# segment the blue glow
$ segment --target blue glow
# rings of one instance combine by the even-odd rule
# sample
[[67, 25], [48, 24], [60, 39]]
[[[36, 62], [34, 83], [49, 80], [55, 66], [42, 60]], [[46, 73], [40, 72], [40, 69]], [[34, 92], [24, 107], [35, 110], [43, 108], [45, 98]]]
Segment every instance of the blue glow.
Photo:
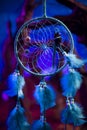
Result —
[[[48, 48], [44, 50], [42, 54], [38, 57], [37, 63], [38, 67], [42, 70], [42, 73], [46, 73], [44, 74], [48, 73], [52, 72], [51, 73], [55, 72], [57, 68], [56, 68], [58, 64], [58, 54], [56, 51], [55, 54], [56, 52], [55, 57], [53, 60], [53, 49], [52, 48]], [[54, 65], [53, 66], [53, 62], [54, 60]]]
[[22, 7], [24, 3], [24, 0], [18, 0], [20, 1], [14, 0], [5, 1], [7, 0], [1, 0], [0, 3], [0, 80], [2, 80], [2, 74], [4, 67], [4, 63], [2, 54], [3, 52], [2, 53], [3, 49], [3, 45], [7, 43], [9, 38], [11, 37], [8, 35], [7, 29], [7, 25], [8, 21], [10, 21], [12, 26], [10, 29], [11, 29], [12, 35], [13, 37], [17, 29], [16, 26], [16, 19], [19, 15], [21, 11]]
[[75, 46], [77, 52], [80, 56], [81, 57], [85, 59], [87, 59], [87, 47], [82, 43], [78, 43], [78, 36], [74, 34], [73, 34]]
[[[47, 0], [47, 15], [50, 16], [61, 15], [59, 16], [64, 15], [62, 16], [70, 15], [72, 12], [72, 10], [64, 5], [61, 4], [55, 0]], [[35, 8], [34, 12], [33, 17], [38, 17], [43, 15], [43, 7], [44, 6], [40, 5], [36, 8]]]

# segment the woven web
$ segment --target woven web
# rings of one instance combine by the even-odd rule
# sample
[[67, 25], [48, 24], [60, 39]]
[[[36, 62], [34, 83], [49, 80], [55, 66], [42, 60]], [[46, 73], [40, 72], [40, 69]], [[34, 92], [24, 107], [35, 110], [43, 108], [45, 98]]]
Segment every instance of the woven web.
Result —
[[[59, 70], [63, 66], [65, 61], [64, 62], [64, 57], [62, 53], [62, 51], [64, 51], [69, 52], [71, 48], [71, 40], [69, 34], [64, 26], [57, 21], [53, 20], [45, 19], [38, 19], [40, 20], [35, 20], [31, 22], [26, 24], [21, 30], [18, 35], [17, 40], [17, 49], [18, 57], [20, 60], [20, 61], [25, 68], [27, 68], [28, 71], [37, 74], [42, 74], [47, 75], [53, 73], [54, 73]], [[61, 38], [61, 42], [57, 44], [55, 43], [56, 41], [55, 32], [57, 32], [60, 34]]]

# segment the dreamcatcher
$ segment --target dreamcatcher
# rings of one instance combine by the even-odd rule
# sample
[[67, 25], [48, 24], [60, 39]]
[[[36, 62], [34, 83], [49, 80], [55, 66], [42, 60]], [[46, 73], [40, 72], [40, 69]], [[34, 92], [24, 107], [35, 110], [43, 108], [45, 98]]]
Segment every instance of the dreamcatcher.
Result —
[[[74, 102], [74, 95], [75, 97], [77, 91], [80, 87], [82, 80], [82, 76], [74, 69], [81, 67], [87, 61], [83, 61], [77, 58], [76, 57], [73, 53], [74, 46], [73, 39], [71, 33], [67, 27], [61, 21], [51, 17], [47, 17], [46, 14], [46, 0], [44, 0], [44, 15], [41, 17], [33, 19], [23, 24], [21, 28], [19, 30], [16, 36], [14, 45], [16, 57], [17, 57], [18, 63], [20, 65], [27, 71], [32, 74], [36, 76], [39, 76], [41, 79], [40, 83], [35, 88], [34, 96], [36, 99], [39, 105], [40, 105], [41, 115], [40, 119], [36, 121], [31, 126], [31, 130], [49, 130], [51, 129], [50, 125], [46, 122], [46, 118], [45, 111], [50, 108], [54, 106], [55, 106], [55, 100], [56, 96], [55, 92], [51, 86], [47, 84], [45, 80], [45, 76], [51, 76], [57, 73], [63, 69], [68, 63], [68, 70], [69, 68], [68, 74], [63, 76], [61, 80], [61, 84], [63, 89], [63, 95], [66, 96], [66, 107], [63, 111], [61, 115], [61, 119], [63, 123], [68, 124], [72, 124], [75, 126], [81, 125], [85, 122], [83, 119], [84, 117], [82, 113], [82, 109], [75, 103]], [[23, 130], [30, 129], [30, 125], [27, 122], [24, 116], [24, 111], [20, 104], [19, 99], [23, 98], [23, 94], [22, 89], [24, 85], [24, 80], [23, 78], [18, 71], [18, 69], [16, 69], [16, 71], [11, 75], [10, 76], [10, 81], [13, 87], [12, 89], [10, 86], [10, 90], [7, 90], [6, 93], [11, 96], [18, 95], [18, 101], [16, 106], [10, 116], [9, 118], [10, 122], [12, 117], [16, 121], [15, 125], [17, 125], [17, 116], [20, 115], [24, 120], [20, 120], [19, 124], [23, 121], [24, 125], [25, 123], [25, 128], [23, 128]], [[14, 124], [12, 128], [8, 127], [8, 130], [12, 130], [14, 128]], [[12, 91], [14, 91], [14, 94], [12, 95]], [[13, 76], [15, 72], [16, 76]], [[19, 126], [18, 130], [21, 128]]]

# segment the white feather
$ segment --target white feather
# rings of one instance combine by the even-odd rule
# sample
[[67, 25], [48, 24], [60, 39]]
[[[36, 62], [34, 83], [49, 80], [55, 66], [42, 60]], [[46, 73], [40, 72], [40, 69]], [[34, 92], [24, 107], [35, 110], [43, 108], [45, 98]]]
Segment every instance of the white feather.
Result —
[[78, 68], [82, 67], [86, 62], [87, 64], [87, 60], [84, 60], [77, 58], [75, 54], [68, 53], [64, 52], [64, 53], [66, 57], [67, 61], [72, 68]]

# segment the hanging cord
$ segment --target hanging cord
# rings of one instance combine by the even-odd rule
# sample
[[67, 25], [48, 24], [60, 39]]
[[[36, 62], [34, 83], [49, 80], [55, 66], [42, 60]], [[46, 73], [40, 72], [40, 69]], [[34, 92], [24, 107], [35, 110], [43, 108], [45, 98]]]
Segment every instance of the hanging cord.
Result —
[[[16, 103], [16, 108], [17, 108], [17, 110], [19, 109], [20, 106], [20, 98], [19, 98], [19, 93], [17, 88], [17, 103]], [[19, 72], [18, 68], [16, 69], [16, 73], [17, 73], [17, 78], [19, 78], [20, 75], [20, 72]], [[18, 67], [18, 66], [17, 66]]]
[[[69, 99], [67, 96], [66, 105], [69, 106], [72, 104], [74, 104], [74, 99], [73, 98]], [[64, 130], [67, 130], [67, 120], [66, 118], [66, 123], [64, 127]], [[73, 124], [72, 130], [75, 130], [75, 126]]]
[[[19, 112], [20, 106], [21, 105], [19, 96], [18, 89], [17, 92], [17, 101], [16, 105], [17, 113]], [[20, 130], [21, 130], [21, 128], [19, 122], [18, 115], [16, 115], [17, 125], [18, 125]], [[20, 73], [18, 69], [18, 65], [17, 63], [16, 72], [19, 77]], [[18, 78], [18, 77], [17, 76], [17, 78]]]
[[[17, 101], [16, 108], [17, 114], [20, 108], [20, 101], [18, 97], [17, 96]], [[20, 130], [21, 130], [21, 128], [19, 122], [18, 115], [16, 115], [17, 125], [18, 125]]]
[[[61, 47], [60, 43], [62, 42], [62, 39], [60, 34], [58, 30], [56, 29], [54, 33], [54, 38], [53, 51], [53, 69], [55, 67], [55, 63], [56, 53], [57, 48], [58, 48], [62, 49], [60, 47]], [[64, 52], [62, 50], [60, 51]]]
[[[74, 104], [74, 98], [71, 98], [70, 101], [71, 104]], [[72, 130], [75, 130], [75, 127], [73, 123], [73, 127]]]
[[43, 17], [47, 17], [46, 12], [46, 0], [43, 0]]
[[[16, 108], [17, 114], [20, 108], [20, 99], [18, 95], [18, 89], [17, 92], [17, 99]], [[17, 125], [19, 126], [20, 130], [21, 130], [19, 123], [18, 115], [16, 115]]]
[[[45, 126], [46, 118], [45, 105], [45, 101], [44, 104], [44, 130], [45, 130]], [[46, 90], [45, 92], [46, 88], [46, 84], [42, 87], [44, 87], [44, 96], [43, 94], [44, 98], [46, 98]]]
[[67, 127], [65, 123], [64, 128], [64, 130], [67, 130]]
[[[67, 96], [66, 105], [66, 106], [70, 106], [70, 102], [68, 97]], [[67, 123], [66, 125], [67, 121], [67, 118], [66, 121], [65, 125], [64, 130], [67, 130]]]
[[[40, 85], [41, 89], [44, 89], [40, 91], [44, 91], [43, 98], [44, 100], [46, 93], [45, 92], [46, 86], [45, 82], [46, 84], [44, 77], [42, 77], [41, 80], [42, 83], [40, 84], [41, 86]], [[44, 130], [45, 130], [46, 117], [45, 106], [45, 101], [44, 103], [43, 106], [44, 104], [44, 109], [42, 113], [40, 114], [42, 114], [41, 119], [42, 123], [43, 121], [44, 128], [43, 126]]]

